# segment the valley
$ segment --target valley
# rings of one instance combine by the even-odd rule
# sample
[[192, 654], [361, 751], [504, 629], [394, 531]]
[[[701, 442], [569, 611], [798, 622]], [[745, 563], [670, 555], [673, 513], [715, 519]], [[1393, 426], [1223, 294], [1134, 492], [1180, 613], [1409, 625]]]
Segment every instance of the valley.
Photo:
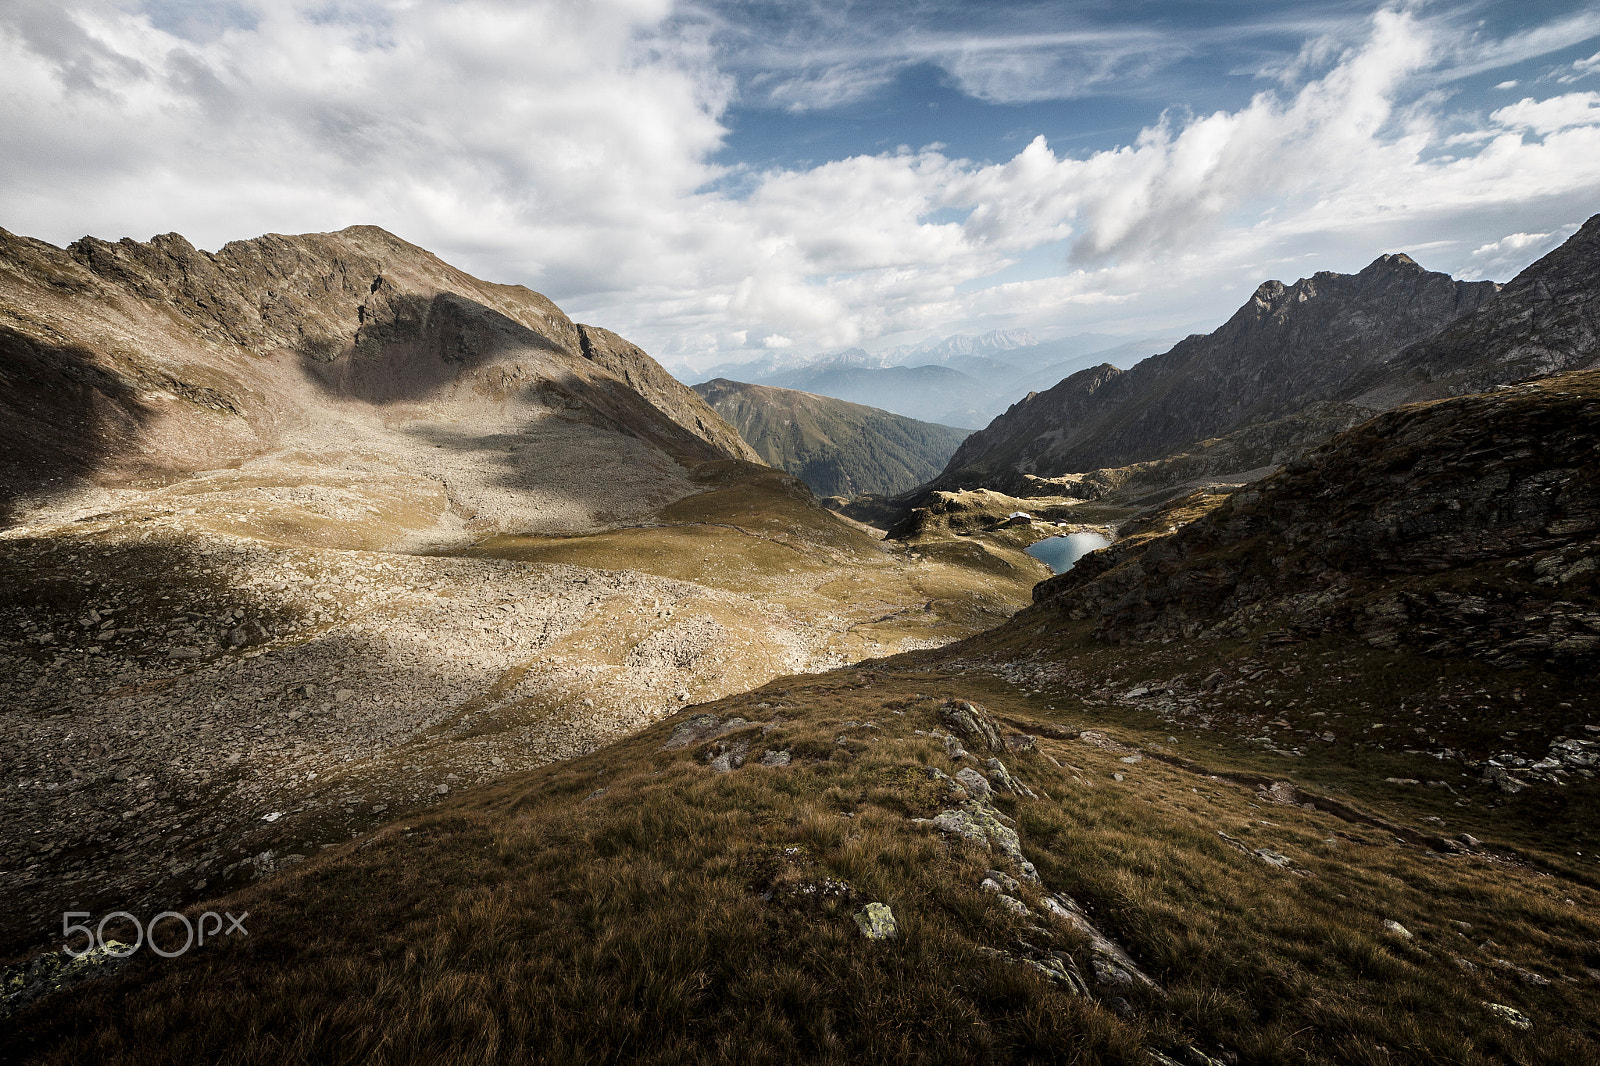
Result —
[[[1458, 282], [1391, 255], [1361, 273], [1266, 285], [1226, 326], [1137, 365], [1080, 370], [966, 438], [912, 487], [824, 495], [774, 466], [826, 441], [840, 465], [910, 477], [920, 430], [861, 407], [728, 382], [690, 391], [617, 333], [574, 322], [537, 292], [480, 281], [373, 226], [196, 249], [179, 237], [55, 247], [0, 233], [0, 432], [7, 444], [0, 543], [0, 872], [4, 1058], [29, 1061], [945, 1061], [1177, 1064], [1600, 1062], [1600, 695], [1591, 683], [1600, 654], [1600, 372], [1592, 327], [1598, 218], [1507, 286]], [[124, 914], [105, 929], [129, 944], [133, 917], [248, 911], [249, 934], [191, 951], [72, 962], [58, 950], [61, 913]], [[1054, 536], [1109, 540], [1056, 575], [1028, 550]], [[772, 426], [813, 419], [769, 454], [750, 425]], [[715, 399], [736, 389], [761, 417], [724, 419]]]

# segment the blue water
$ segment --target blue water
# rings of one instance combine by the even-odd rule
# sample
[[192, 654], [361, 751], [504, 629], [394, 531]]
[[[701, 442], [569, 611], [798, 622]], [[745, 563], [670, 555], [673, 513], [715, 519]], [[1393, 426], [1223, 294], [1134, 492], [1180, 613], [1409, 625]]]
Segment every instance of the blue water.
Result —
[[1026, 549], [1027, 553], [1047, 564], [1056, 575], [1070, 568], [1084, 555], [1109, 545], [1112, 541], [1099, 533], [1079, 532], [1045, 539], [1035, 543]]

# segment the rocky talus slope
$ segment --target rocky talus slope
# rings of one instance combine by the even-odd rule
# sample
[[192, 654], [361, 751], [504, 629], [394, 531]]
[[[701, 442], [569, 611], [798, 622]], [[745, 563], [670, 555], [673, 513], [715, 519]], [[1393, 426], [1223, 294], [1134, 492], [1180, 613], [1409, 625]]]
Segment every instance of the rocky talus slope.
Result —
[[[1322, 272], [1291, 285], [1267, 281], [1229, 321], [1211, 334], [1191, 337], [1123, 372], [1110, 364], [1078, 372], [1048, 391], [1028, 396], [962, 445], [932, 488], [988, 487], [1020, 494], [1025, 474], [1047, 477], [1127, 466], [1190, 450], [1203, 441], [1303, 412], [1314, 403], [1334, 400], [1352, 378], [1480, 305], [1496, 292], [1493, 283], [1463, 283], [1424, 269], [1405, 255], [1385, 255], [1355, 275]], [[1327, 411], [1323, 420], [1333, 425], [1322, 436], [1375, 413], [1369, 409], [1351, 412]], [[1273, 455], [1258, 448], [1237, 470], [1266, 465]]]
[[1587, 672], [1600, 660], [1600, 494], [1600, 371], [1558, 375], [1488, 393], [1405, 407], [1365, 423], [1221, 502], [1214, 510], [1168, 534], [1133, 536], [1035, 588], [1035, 611], [1094, 619], [1097, 632], [1113, 640], [1138, 635], [1236, 634], [1266, 621], [1300, 637], [1349, 628], [1377, 647], [1411, 646], [1427, 654], [1471, 655], [1501, 666], [1544, 665]]
[[968, 431], [919, 421], [879, 409], [794, 390], [736, 382], [721, 378], [693, 386], [697, 393], [749, 442], [761, 459], [800, 478], [820, 496], [853, 497], [869, 493], [890, 495], [911, 489], [937, 475]]

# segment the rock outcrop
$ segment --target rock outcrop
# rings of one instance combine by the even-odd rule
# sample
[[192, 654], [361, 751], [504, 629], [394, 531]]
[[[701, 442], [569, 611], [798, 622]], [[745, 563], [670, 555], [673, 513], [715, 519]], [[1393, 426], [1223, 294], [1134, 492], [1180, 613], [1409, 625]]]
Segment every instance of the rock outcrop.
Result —
[[1600, 452], [1600, 371], [1583, 371], [1475, 395], [1400, 408], [1352, 430], [1168, 534], [1130, 537], [1036, 587], [1034, 613], [1051, 612], [1095, 620], [1099, 633], [1113, 641], [1148, 635], [1241, 634], [1266, 625], [1302, 635], [1349, 627], [1378, 647], [1409, 645], [1428, 653], [1473, 655], [1507, 667], [1535, 663], [1565, 669], [1592, 668], [1600, 656], [1600, 485], [1593, 457]]

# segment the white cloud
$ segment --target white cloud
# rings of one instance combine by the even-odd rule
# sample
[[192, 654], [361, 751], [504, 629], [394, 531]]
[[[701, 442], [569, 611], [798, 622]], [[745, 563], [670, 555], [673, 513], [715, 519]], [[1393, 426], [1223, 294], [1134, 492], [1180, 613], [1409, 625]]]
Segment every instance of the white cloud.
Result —
[[1457, 275], [1466, 280], [1507, 280], [1525, 265], [1552, 250], [1569, 237], [1580, 227], [1578, 223], [1570, 223], [1550, 232], [1540, 233], [1516, 232], [1480, 246], [1472, 251]]
[[1566, 94], [1541, 100], [1526, 98], [1514, 104], [1498, 109], [1491, 114], [1492, 120], [1508, 128], [1529, 130], [1542, 135], [1579, 126], [1593, 126], [1600, 122], [1600, 93], [1592, 92]]
[[1586, 76], [1600, 72], [1600, 51], [1586, 58], [1575, 61], [1571, 66], [1570, 72], [1566, 73], [1557, 80], [1563, 83], [1570, 83]]
[[[724, 116], [734, 90], [700, 21], [675, 17], [667, 0], [386, 0], [326, 9], [241, 0], [222, 24], [156, 20], [114, 0], [12, 0], [0, 13], [0, 183], [9, 191], [3, 225], [52, 240], [180, 230], [204, 247], [268, 231], [326, 230], [362, 221], [383, 225], [482, 276], [539, 286], [584, 320], [608, 325], [661, 356], [709, 363], [733, 349], [790, 347], [799, 353], [1001, 327], [1145, 330], [1222, 317], [1283, 261], [1353, 270], [1383, 251], [1435, 241], [1429, 265], [1499, 275], [1534, 257], [1559, 226], [1600, 207], [1600, 123], [1593, 92], [1524, 100], [1468, 125], [1427, 92], [1441, 65], [1462, 56], [1459, 34], [1399, 10], [1378, 12], [1359, 44], [1313, 46], [1282, 88], [1209, 115], [1168, 114], [1121, 147], [1073, 158], [1038, 137], [1010, 159], [989, 165], [951, 157], [938, 148], [839, 159], [811, 168], [736, 173], [741, 195], [717, 191]], [[844, 59], [812, 76], [785, 67], [763, 86], [799, 107], [856, 90]], [[1525, 34], [1512, 43], [1475, 42], [1477, 63], [1541, 47], [1549, 35]], [[973, 72], [1038, 55], [994, 47]]]

